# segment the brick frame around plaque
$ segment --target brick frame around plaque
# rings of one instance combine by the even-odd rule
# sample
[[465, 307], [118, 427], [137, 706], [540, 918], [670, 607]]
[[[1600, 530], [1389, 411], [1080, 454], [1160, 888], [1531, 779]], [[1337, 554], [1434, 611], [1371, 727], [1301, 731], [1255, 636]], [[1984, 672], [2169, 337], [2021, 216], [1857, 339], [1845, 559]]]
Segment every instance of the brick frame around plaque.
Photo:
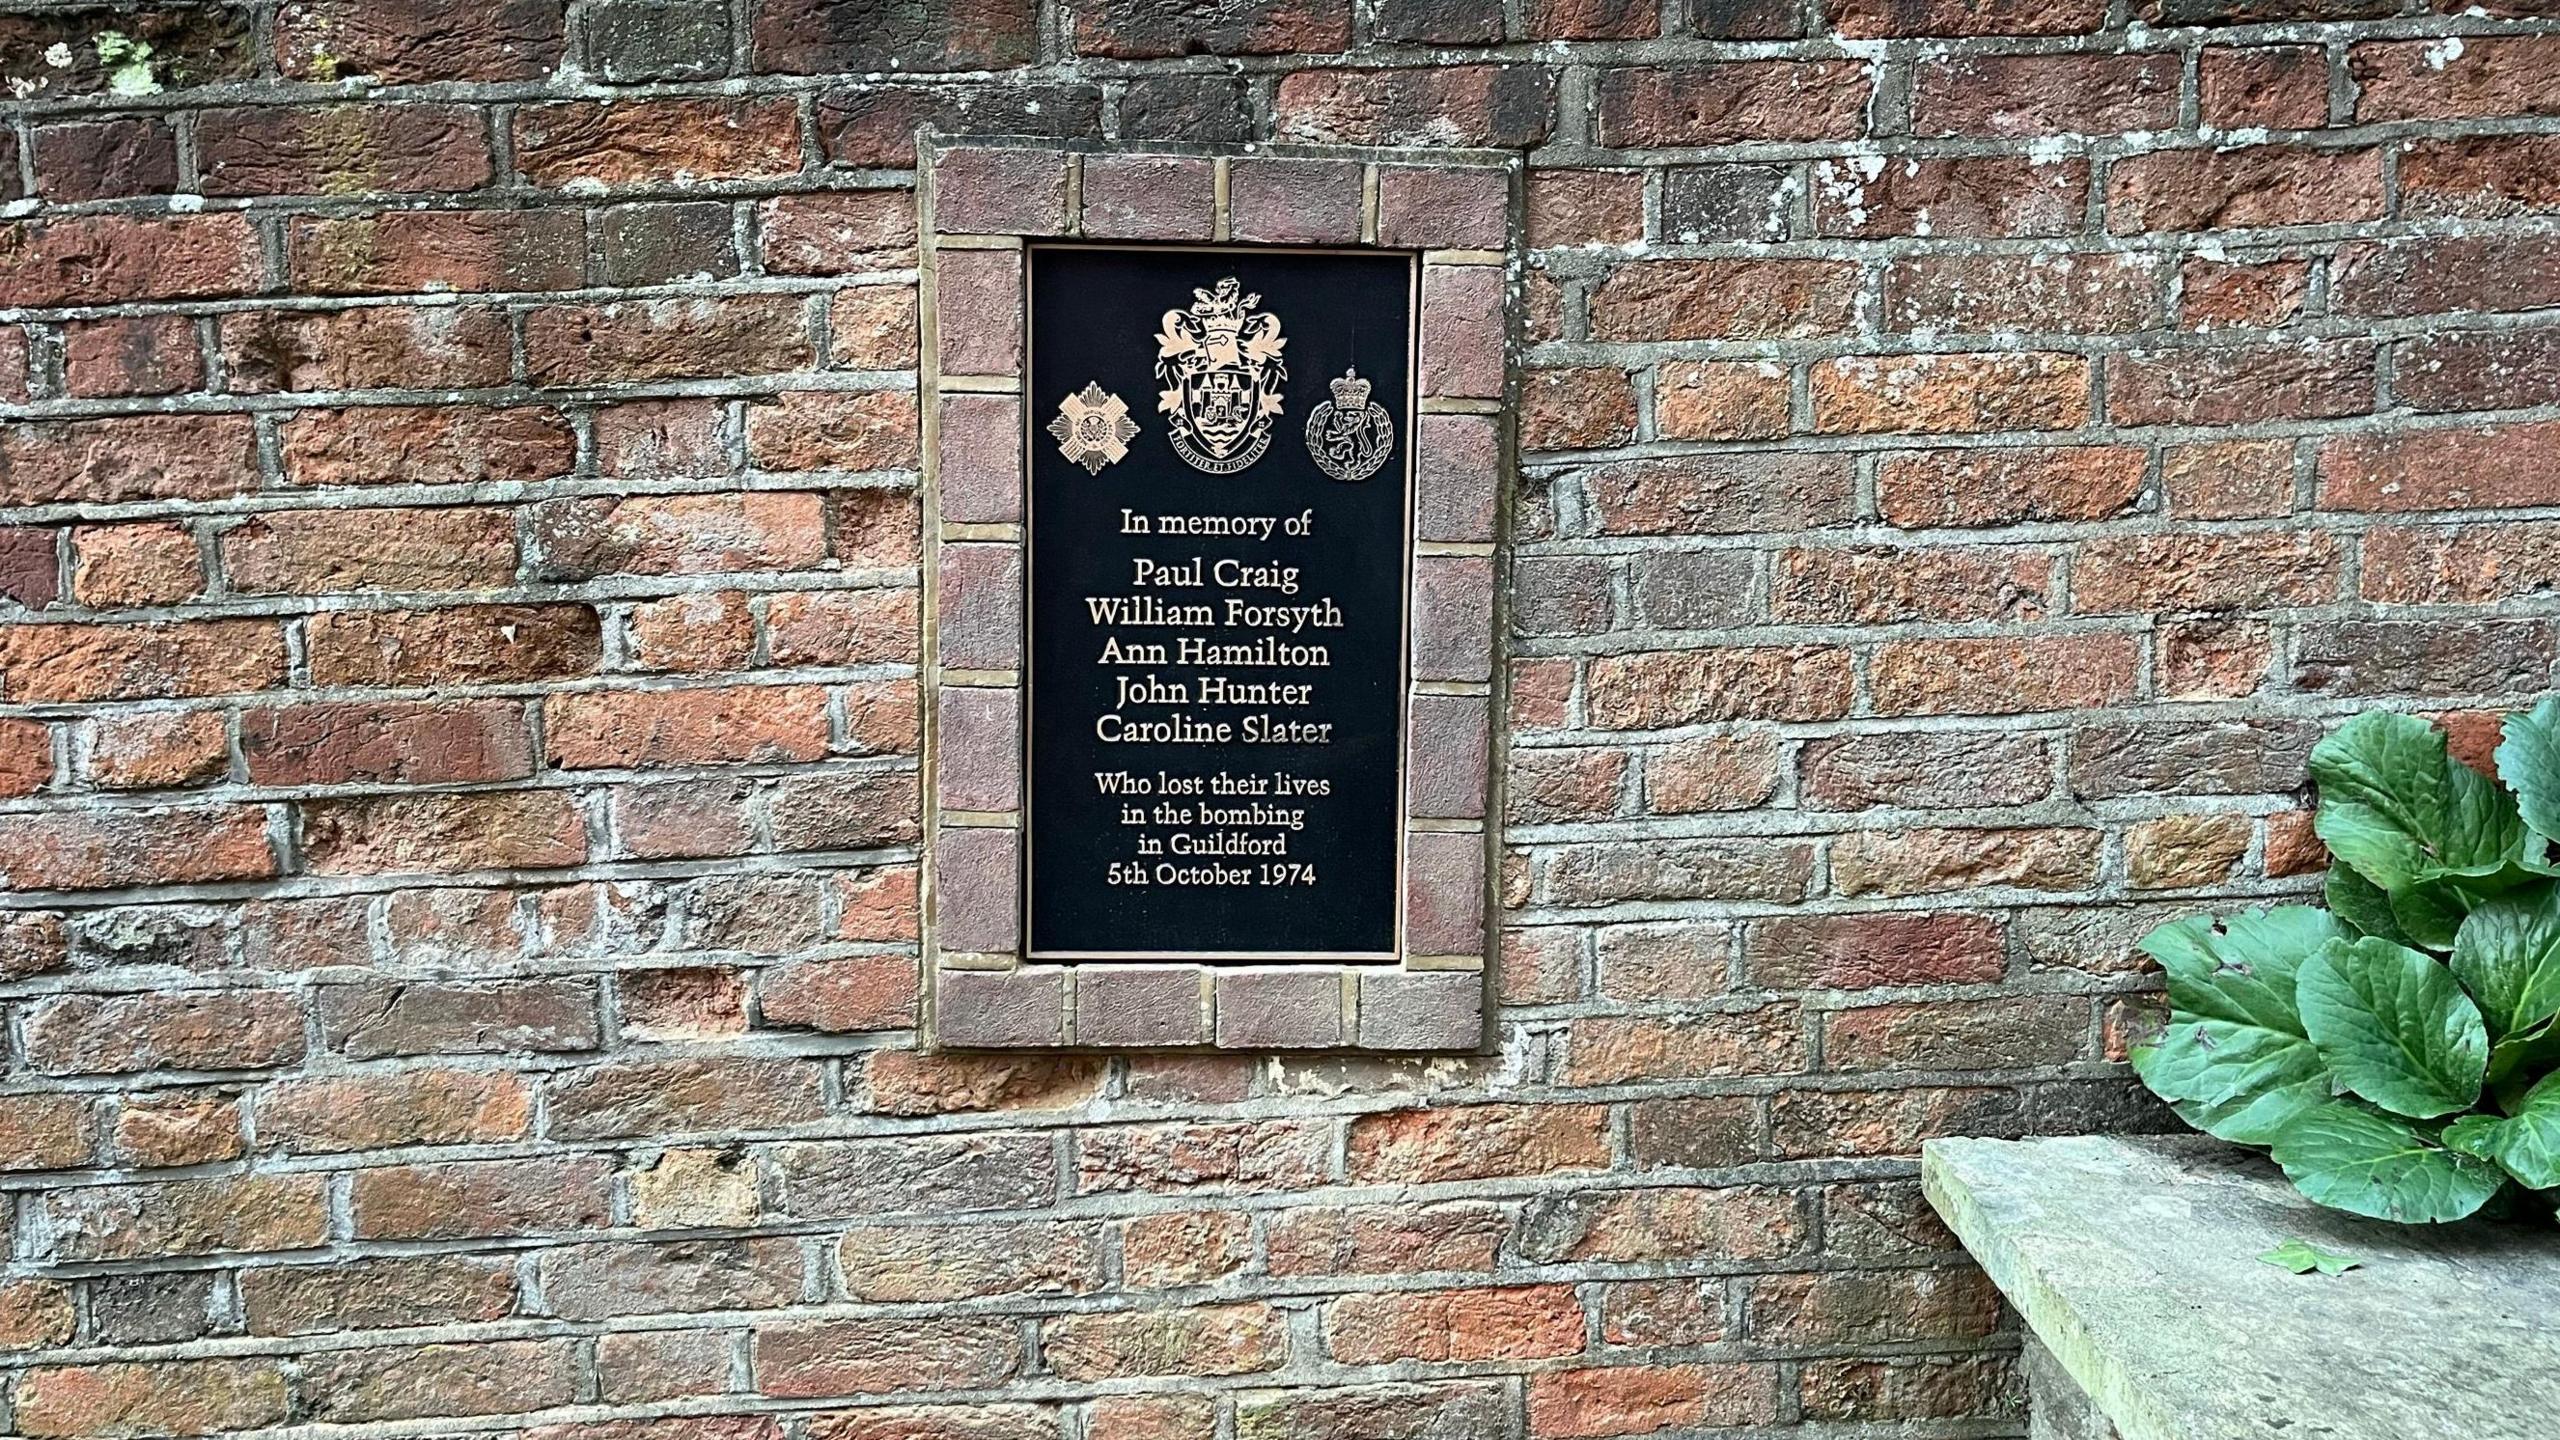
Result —
[[[941, 1048], [1167, 1047], [1222, 1050], [1479, 1051], [1487, 1045], [1486, 983], [1494, 942], [1497, 526], [1513, 455], [1507, 432], [1523, 211], [1518, 159], [1496, 153], [1266, 146], [1251, 150], [940, 138], [919, 136], [926, 560], [924, 673], [926, 1043]], [[1405, 889], [1398, 964], [1026, 964], [1021, 957], [1024, 631], [1025, 266], [1029, 242], [1057, 238], [1373, 247], [1421, 254], [1411, 635], [1406, 736]]]

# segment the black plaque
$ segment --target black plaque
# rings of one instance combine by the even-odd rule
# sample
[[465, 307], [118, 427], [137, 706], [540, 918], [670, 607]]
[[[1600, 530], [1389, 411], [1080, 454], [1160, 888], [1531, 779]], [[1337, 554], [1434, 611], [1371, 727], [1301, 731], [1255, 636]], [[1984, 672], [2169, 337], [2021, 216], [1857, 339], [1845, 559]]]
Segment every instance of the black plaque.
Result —
[[1410, 255], [1243, 248], [1053, 246], [1031, 252], [1028, 557], [1027, 898], [1029, 952], [1036, 959], [1391, 960], [1397, 951], [1411, 496], [1414, 261]]

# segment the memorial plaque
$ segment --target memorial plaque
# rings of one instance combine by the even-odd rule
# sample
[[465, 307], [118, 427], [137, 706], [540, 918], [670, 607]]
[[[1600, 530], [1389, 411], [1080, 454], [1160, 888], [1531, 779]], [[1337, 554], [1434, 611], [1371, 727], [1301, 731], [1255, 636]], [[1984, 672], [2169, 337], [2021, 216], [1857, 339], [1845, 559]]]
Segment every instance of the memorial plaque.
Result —
[[1387, 962], [1398, 955], [1412, 496], [1415, 258], [1407, 254], [1242, 247], [1033, 246], [1030, 274], [1026, 896], [1030, 959]]

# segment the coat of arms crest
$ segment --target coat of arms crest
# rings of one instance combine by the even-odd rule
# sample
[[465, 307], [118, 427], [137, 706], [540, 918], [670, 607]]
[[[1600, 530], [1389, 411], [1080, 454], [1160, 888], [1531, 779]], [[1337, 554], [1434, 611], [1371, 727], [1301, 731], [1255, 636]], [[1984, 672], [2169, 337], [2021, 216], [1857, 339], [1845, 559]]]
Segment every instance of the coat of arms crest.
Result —
[[1257, 313], [1261, 296], [1242, 293], [1235, 278], [1220, 279], [1214, 290], [1195, 289], [1195, 302], [1186, 310], [1165, 311], [1155, 372], [1161, 385], [1160, 410], [1171, 417], [1167, 432], [1177, 453], [1193, 467], [1211, 474], [1233, 474], [1255, 463], [1268, 449], [1274, 420], [1282, 411], [1281, 384], [1286, 380], [1280, 319], [1270, 313]]
[[1330, 382], [1331, 400], [1319, 404], [1310, 415], [1305, 433], [1311, 457], [1319, 468], [1339, 482], [1366, 481], [1384, 465], [1393, 444], [1394, 424], [1387, 411], [1371, 399], [1372, 382], [1348, 370], [1344, 376]]

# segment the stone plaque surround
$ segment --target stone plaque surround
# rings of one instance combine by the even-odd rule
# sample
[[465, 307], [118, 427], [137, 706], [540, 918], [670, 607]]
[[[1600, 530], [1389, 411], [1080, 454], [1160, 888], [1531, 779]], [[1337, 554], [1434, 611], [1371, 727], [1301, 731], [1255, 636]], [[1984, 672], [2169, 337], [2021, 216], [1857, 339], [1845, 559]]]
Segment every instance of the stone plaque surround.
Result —
[[[1161, 1048], [1478, 1051], [1487, 1043], [1484, 1010], [1494, 911], [1497, 513], [1512, 455], [1506, 424], [1514, 269], [1522, 242], [1517, 159], [1491, 153], [1264, 146], [1249, 153], [1163, 147], [1134, 150], [1044, 141], [944, 141], [919, 137], [926, 547], [925, 580], [925, 1040], [936, 1048]], [[1406, 721], [1403, 920], [1396, 964], [1028, 964], [1022, 957], [1026, 417], [1026, 245], [1048, 238], [1356, 247], [1419, 253], [1421, 265], [1414, 478], [1415, 543]]]

